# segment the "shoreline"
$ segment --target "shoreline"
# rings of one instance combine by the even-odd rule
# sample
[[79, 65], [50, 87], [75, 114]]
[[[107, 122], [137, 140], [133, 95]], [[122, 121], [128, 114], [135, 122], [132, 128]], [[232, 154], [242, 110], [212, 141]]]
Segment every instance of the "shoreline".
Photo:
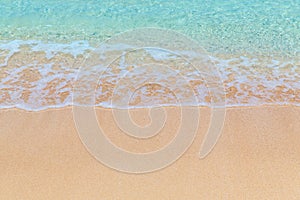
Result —
[[[181, 105], [162, 105], [160, 106], [154, 106], [144, 107], [146, 106], [140, 107], [134, 107], [122, 108], [114, 107], [116, 108], [110, 107], [98, 106], [94, 106], [95, 110], [103, 109], [105, 110], [109, 110], [113, 109], [118, 110], [130, 110], [143, 109], [164, 108], [172, 108], [189, 107], [193, 108], [196, 107], [202, 109], [213, 109], [213, 107], [204, 105], [197, 106], [185, 105], [179, 106]], [[291, 107], [300, 108], [300, 105], [294, 104], [264, 104], [260, 105], [233, 105], [221, 107], [214, 107], [215, 109], [222, 108], [227, 109], [225, 110], [232, 109], [246, 109], [257, 108], [278, 107]], [[61, 107], [56, 107], [56, 106], [38, 109], [36, 110], [17, 107], [0, 108], [0, 112], [3, 111], [8, 111], [12, 110], [19, 111], [30, 112], [34, 113], [37, 112], [41, 112], [55, 110], [71, 109], [74, 107], [91, 107], [89, 106], [85, 106], [79, 105], [81, 106], [75, 105], [65, 105]]]
[[[226, 109], [226, 117], [222, 134], [216, 145], [210, 154], [203, 159], [199, 159], [199, 150], [208, 126], [210, 111], [206, 108], [201, 108], [200, 125], [195, 140], [187, 151], [172, 165], [156, 172], [137, 175], [122, 173], [109, 168], [97, 161], [85, 148], [76, 131], [73, 119], [71, 107], [60, 109], [53, 109], [37, 112], [30, 112], [14, 109], [0, 110], [0, 124], [1, 128], [0, 141], [0, 176], [4, 178], [0, 179], [0, 199], [24, 198], [29, 199], [93, 199], [97, 198], [108, 199], [170, 199], [268, 199], [281, 198], [296, 199], [300, 194], [299, 190], [300, 184], [300, 137], [299, 133], [300, 127], [300, 107], [290, 106], [265, 106], [264, 107], [232, 108]], [[123, 133], [115, 124], [110, 109], [95, 109], [102, 128], [107, 131], [109, 139], [118, 146], [131, 152], [148, 152], [164, 146], [174, 137], [174, 132], [177, 128], [178, 118], [175, 108], [169, 107], [165, 109], [171, 114], [162, 132], [148, 140], [136, 140]], [[137, 109], [132, 118], [139, 124], [148, 123], [149, 119], [144, 116], [147, 109]]]
[[[226, 98], [226, 103], [231, 106], [247, 106], [267, 104], [291, 104], [300, 105], [299, 68], [299, 59], [289, 60], [290, 59], [281, 60], [268, 55], [256, 58], [256, 54], [249, 57], [243, 54], [214, 56], [209, 54], [205, 54], [209, 62], [197, 60], [198, 56], [194, 52], [175, 50], [176, 57], [170, 53], [166, 53], [159, 57], [159, 49], [151, 51], [144, 49], [131, 53], [132, 47], [124, 45], [112, 45], [105, 48], [103, 54], [90, 47], [87, 43], [76, 42], [68, 45], [60, 45], [50, 44], [46, 45], [41, 44], [23, 45], [18, 45], [13, 43], [6, 46], [0, 47], [0, 81], [1, 85], [0, 102], [0, 107], [9, 107], [17, 105], [26, 109], [35, 108], [42, 109], [46, 107], [71, 105], [73, 102], [85, 104], [86, 99], [82, 98], [86, 93], [75, 94], [81, 90], [86, 92], [93, 88], [95, 97], [95, 104], [110, 108], [110, 102], [114, 100], [119, 101], [119, 97], [131, 91], [132, 95], [129, 104], [135, 107], [142, 107], [157, 104], [175, 104], [179, 98], [185, 105], [192, 104], [199, 106], [210, 104], [214, 94], [222, 104]], [[119, 58], [109, 65], [103, 65], [103, 59], [108, 61], [113, 58]], [[148, 61], [146, 62], [134, 61], [135, 56], [139, 56]], [[187, 59], [194, 65], [186, 65], [179, 55]], [[189, 100], [192, 91], [196, 101]], [[144, 83], [138, 88], [132, 88], [139, 83]], [[161, 69], [160, 65], [168, 66]], [[141, 79], [144, 74], [148, 75]], [[142, 67], [147, 63], [147, 67]], [[74, 96], [79, 98], [74, 100]]]

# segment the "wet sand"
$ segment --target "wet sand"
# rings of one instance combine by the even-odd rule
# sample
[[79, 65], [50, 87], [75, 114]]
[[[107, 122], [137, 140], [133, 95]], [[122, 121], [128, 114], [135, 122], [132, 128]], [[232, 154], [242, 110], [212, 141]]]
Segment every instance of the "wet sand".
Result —
[[[267, 107], [238, 107], [228, 109], [223, 132], [217, 144], [211, 153], [205, 159], [198, 159], [199, 150], [209, 123], [209, 109], [201, 108], [201, 123], [195, 140], [189, 149], [180, 159], [170, 166], [156, 172], [138, 175], [122, 173], [106, 167], [89, 154], [80, 140], [75, 128], [71, 108], [53, 109], [37, 112], [30, 112], [16, 109], [0, 110], [0, 199], [149, 199], [264, 199], [300, 199], [300, 107], [288, 106], [269, 106]], [[154, 150], [168, 143], [173, 136], [178, 120], [178, 115], [175, 108], [170, 107], [166, 109], [171, 115], [161, 133], [148, 141], [140, 140], [135, 140], [123, 134], [114, 123], [110, 109], [98, 109], [97, 113], [103, 129], [109, 130], [108, 137], [116, 144], [127, 150], [140, 152]], [[134, 114], [137, 123], [147, 123], [148, 119], [145, 115], [145, 109], [137, 109]]]

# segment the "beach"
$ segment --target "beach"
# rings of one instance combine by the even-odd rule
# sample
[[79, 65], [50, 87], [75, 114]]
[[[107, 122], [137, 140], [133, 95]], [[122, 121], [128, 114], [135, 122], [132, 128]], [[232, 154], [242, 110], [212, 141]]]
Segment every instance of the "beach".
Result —
[[[199, 152], [203, 138], [208, 128], [210, 111], [207, 107], [201, 107], [200, 125], [195, 140], [183, 156], [170, 166], [152, 173], [134, 174], [123, 173], [109, 168], [98, 161], [86, 150], [78, 135], [73, 119], [72, 108], [49, 109], [41, 111], [27, 111], [19, 109], [0, 109], [0, 186], [0, 199], [142, 199], [299, 199], [300, 195], [300, 120], [300, 108], [296, 106], [285, 106], [275, 105], [271, 106], [238, 107], [226, 108], [226, 116], [221, 137], [210, 154], [203, 159], [199, 159]], [[177, 107], [165, 107], [171, 114], [168, 118], [164, 129], [156, 136], [147, 141], [132, 139], [122, 133], [113, 120], [111, 109], [107, 108], [97, 108], [96, 113], [101, 126], [107, 132], [107, 137], [117, 145], [125, 149], [135, 152], [145, 152], [153, 150], [165, 145], [173, 136], [178, 120], [178, 116], [175, 111]], [[139, 123], [145, 123], [149, 120], [145, 114], [145, 108], [134, 109], [134, 119]]]
[[156, 200], [248, 199], [252, 200], [277, 199], [300, 200], [300, 0], [245, 1], [239, 0], [192, 1], [160, 0], [142, 1], [138, 0], [116, 1], [112, 0], [58, 1], [3, 0], [0, 4], [0, 200], [21, 199], [47, 199]]

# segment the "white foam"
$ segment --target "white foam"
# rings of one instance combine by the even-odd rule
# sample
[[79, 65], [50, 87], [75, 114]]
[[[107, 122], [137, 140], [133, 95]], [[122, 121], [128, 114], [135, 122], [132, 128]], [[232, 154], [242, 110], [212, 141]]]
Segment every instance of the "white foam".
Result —
[[[0, 79], [0, 88], [3, 92], [0, 93], [0, 108], [17, 108], [36, 111], [51, 108], [59, 108], [73, 105], [72, 96], [72, 87], [68, 87], [68, 83], [73, 83], [77, 75], [77, 70], [71, 66], [67, 66], [61, 65], [58, 70], [54, 66], [61, 63], [53, 63], [50, 59], [59, 54], [66, 54], [71, 55], [75, 59], [80, 55], [85, 55], [92, 51], [98, 50], [99, 56], [105, 59], [106, 52], [113, 51], [120, 51], [122, 52], [119, 64], [120, 73], [116, 76], [113, 72], [108, 70], [108, 74], [103, 76], [113, 82], [127, 73], [129, 80], [136, 77], [147, 76], [147, 72], [142, 69], [137, 70], [132, 74], [128, 73], [124, 52], [135, 48], [125, 44], [118, 44], [102, 46], [100, 50], [93, 47], [86, 41], [75, 41], [69, 44], [49, 44], [38, 41], [22, 41], [16, 40], [0, 44], [1, 55], [4, 61], [0, 66], [10, 76]], [[299, 105], [299, 101], [293, 102], [289, 100], [295, 99], [299, 100], [300, 96], [297, 92], [289, 95], [288, 90], [300, 91], [300, 76], [298, 66], [299, 60], [281, 61], [274, 58], [268, 62], [263, 64], [259, 58], [253, 58], [242, 56], [237, 56], [229, 59], [225, 59], [216, 57], [211, 57], [218, 69], [223, 80], [228, 80], [231, 73], [235, 75], [235, 79], [227, 83], [226, 88], [235, 87], [241, 94], [233, 98], [229, 98], [224, 102], [227, 107], [239, 106], [278, 105], [284, 105], [288, 104]], [[19, 67], [11, 68], [5, 68], [14, 54], [21, 51], [24, 45], [29, 46], [31, 52], [45, 52], [45, 58], [50, 61], [41, 65], [36, 65], [35, 61]], [[199, 85], [198, 90], [197, 102], [185, 102], [185, 91], [180, 81], [176, 81], [174, 87], [179, 89], [178, 93], [182, 101], [181, 105], [188, 106], [213, 106], [209, 103], [205, 103], [204, 97], [208, 95], [208, 89]], [[145, 49], [152, 57], [155, 61], [163, 61], [175, 58], [172, 53], [161, 50]], [[40, 74], [41, 78], [24, 86], [24, 80], [21, 79], [22, 72], [29, 68]], [[161, 103], [157, 100], [153, 99], [153, 101], [145, 102], [145, 104], [133, 106], [131, 107], [173, 106], [178, 104]], [[162, 83], [170, 79], [171, 74], [157, 73], [154, 82]], [[273, 100], [274, 92], [277, 86], [283, 86], [281, 99]], [[95, 105], [98, 106], [111, 108], [115, 107], [118, 108], [118, 105], [112, 105], [109, 99]], [[199, 71], [187, 71], [186, 75], [189, 80], [195, 80], [198, 76]], [[198, 56], [193, 52], [176, 51], [175, 53], [184, 55], [185, 58]], [[105, 69], [100, 69], [96, 67], [83, 75], [88, 79], [91, 74], [100, 72]], [[96, 96], [106, 96], [108, 92], [102, 92], [102, 87], [96, 92]], [[23, 91], [31, 91], [27, 101], [22, 98]], [[57, 83], [53, 88], [52, 94], [49, 89], [45, 89], [52, 82]], [[241, 88], [242, 83], [250, 87], [246, 92]], [[63, 92], [69, 93], [63, 100], [60, 97]], [[249, 91], [262, 97], [260, 98], [249, 95]], [[270, 69], [269, 72], [264, 72], [260, 74], [261, 69]], [[11, 98], [2, 101], [7, 93]], [[256, 89], [260, 85], [266, 88], [262, 90]], [[161, 98], [172, 98], [166, 94]], [[123, 84], [123, 89], [131, 85]], [[286, 69], [287, 64], [293, 67]], [[260, 69], [256, 69], [257, 65]]]
[[93, 50], [96, 48], [91, 47], [87, 41], [76, 41], [69, 44], [47, 44], [40, 42], [39, 42], [36, 44], [32, 45], [32, 51], [34, 51], [39, 52], [37, 51], [45, 52], [48, 59], [50, 59], [58, 53], [64, 53], [69, 54], [75, 57], [76, 57], [79, 55], [83, 55], [88, 50]]
[[11, 56], [20, 51], [21, 46], [29, 45], [31, 47], [31, 51], [34, 52], [45, 52], [47, 60], [48, 59], [50, 59], [58, 53], [62, 53], [69, 54], [75, 57], [76, 57], [85, 53], [89, 50], [92, 51], [96, 49], [90, 45], [88, 41], [75, 41], [71, 43], [64, 44], [56, 43], [45, 43], [41, 41], [33, 40], [24, 41], [22, 40], [13, 40], [15, 41], [3, 42], [5, 41], [0, 41], [0, 50], [6, 51], [10, 52], [6, 55], [5, 62], [0, 64], [0, 67], [5, 66], [6, 66], [8, 61], [11, 57]]

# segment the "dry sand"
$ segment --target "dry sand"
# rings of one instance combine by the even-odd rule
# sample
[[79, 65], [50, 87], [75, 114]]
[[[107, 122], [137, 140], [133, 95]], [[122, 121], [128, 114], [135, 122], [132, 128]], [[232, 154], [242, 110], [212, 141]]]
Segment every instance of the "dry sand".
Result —
[[[199, 130], [194, 142], [187, 152], [177, 161], [169, 167], [152, 173], [136, 175], [123, 173], [110, 169], [99, 162], [89, 154], [80, 140], [75, 128], [71, 108], [55, 109], [38, 112], [31, 112], [13, 109], [0, 110], [0, 199], [153, 199], [260, 199], [300, 199], [300, 108], [291, 106], [271, 106], [269, 107], [249, 107], [228, 109], [224, 128], [221, 137], [212, 152], [204, 159], [199, 159], [198, 154], [203, 137], [208, 127], [209, 109], [202, 108], [201, 122]], [[179, 120], [174, 107], [167, 110], [172, 114], [161, 133], [148, 141], [135, 140], [121, 133], [114, 123], [110, 109], [97, 109], [98, 118], [103, 128], [110, 131], [108, 137], [116, 144], [126, 149], [139, 152], [152, 150], [169, 142]], [[144, 118], [145, 110], [139, 108], [134, 115], [138, 123], [145, 123], [150, 119]]]

